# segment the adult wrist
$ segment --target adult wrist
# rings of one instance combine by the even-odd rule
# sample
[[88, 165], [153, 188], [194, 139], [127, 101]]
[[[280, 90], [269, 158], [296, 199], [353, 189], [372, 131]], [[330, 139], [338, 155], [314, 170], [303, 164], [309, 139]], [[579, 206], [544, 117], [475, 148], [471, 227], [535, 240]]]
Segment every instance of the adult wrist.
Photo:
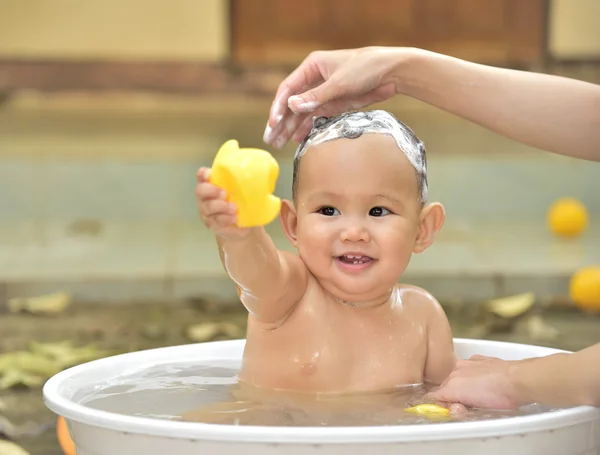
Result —
[[422, 88], [425, 81], [424, 75], [426, 75], [424, 69], [430, 62], [435, 54], [422, 49], [405, 47], [391, 48], [393, 64], [391, 70], [391, 78], [394, 83], [396, 94], [400, 95], [413, 96]]
[[526, 404], [528, 401], [524, 379], [526, 373], [524, 370], [531, 359], [524, 359], [526, 360], [509, 361], [506, 371], [506, 392], [507, 396], [511, 401], [520, 405]]

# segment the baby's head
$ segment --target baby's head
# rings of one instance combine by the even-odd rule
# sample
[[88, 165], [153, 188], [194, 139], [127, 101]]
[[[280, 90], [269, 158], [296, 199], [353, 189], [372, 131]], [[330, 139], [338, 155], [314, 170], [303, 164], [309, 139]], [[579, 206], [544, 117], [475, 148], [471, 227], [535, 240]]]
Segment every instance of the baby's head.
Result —
[[294, 200], [296, 196], [300, 161], [309, 148], [331, 140], [344, 138], [355, 139], [370, 133], [389, 135], [395, 140], [399, 150], [403, 152], [415, 170], [420, 202], [426, 204], [428, 197], [427, 166], [426, 150], [423, 143], [408, 126], [398, 120], [391, 114], [383, 110], [374, 110], [366, 112], [348, 112], [332, 117], [317, 117], [313, 119], [313, 127], [309, 133], [299, 145], [294, 156], [292, 189]]
[[439, 203], [427, 204], [428, 190], [425, 147], [412, 130], [384, 110], [346, 113], [331, 118], [315, 117], [313, 128], [298, 148], [294, 159], [293, 182], [293, 201], [284, 201], [281, 212], [281, 220], [286, 233], [310, 271], [331, 294], [345, 301], [366, 303], [381, 300], [397, 282], [409, 263], [412, 253], [422, 252], [432, 243], [444, 220], [444, 209]]

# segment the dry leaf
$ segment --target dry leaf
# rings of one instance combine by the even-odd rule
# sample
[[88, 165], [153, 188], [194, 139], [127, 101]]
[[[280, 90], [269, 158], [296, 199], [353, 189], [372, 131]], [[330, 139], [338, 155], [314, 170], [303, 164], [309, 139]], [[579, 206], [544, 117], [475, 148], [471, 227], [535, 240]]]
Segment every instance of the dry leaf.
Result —
[[103, 225], [102, 226], [102, 222], [96, 219], [79, 219], [74, 221], [67, 226], [67, 232], [71, 235], [81, 235], [98, 236], [101, 234]]
[[204, 323], [198, 324], [188, 327], [187, 332], [187, 336], [190, 340], [198, 342], [203, 342], [211, 340], [219, 333], [220, 329], [219, 324], [211, 322], [209, 323]]
[[31, 352], [35, 354], [51, 358], [56, 358], [61, 356], [65, 352], [67, 352], [73, 349], [73, 342], [69, 340], [64, 341], [51, 343], [40, 343], [35, 341], [31, 341], [28, 343], [28, 347]]
[[64, 312], [71, 302], [71, 295], [66, 292], [61, 292], [29, 298], [13, 298], [8, 301], [9, 312], [16, 313], [25, 311], [34, 314], [56, 314]]
[[21, 447], [14, 443], [9, 441], [0, 439], [0, 455], [31, 455]]
[[49, 377], [59, 372], [61, 368], [57, 363], [41, 355], [26, 351], [18, 351], [14, 352], [11, 352], [0, 355], [0, 374], [5, 374], [11, 370], [16, 370], [35, 375]]
[[526, 330], [528, 334], [532, 339], [537, 340], [553, 340], [557, 338], [560, 334], [559, 330], [552, 326], [546, 323], [540, 315], [536, 315], [528, 318], [526, 322]]
[[219, 335], [223, 335], [229, 338], [237, 338], [243, 335], [242, 329], [233, 323], [225, 322], [220, 323], [212, 322], [207, 322], [198, 324], [188, 327], [186, 334], [189, 339], [196, 342], [204, 342], [212, 340]]
[[213, 314], [220, 314], [227, 310], [229, 306], [226, 302], [220, 301], [219, 299], [208, 296], [203, 297], [193, 298], [189, 299], [190, 306], [204, 313]]
[[83, 363], [112, 355], [112, 352], [99, 350], [96, 346], [92, 344], [80, 347], [75, 347], [72, 341], [65, 341], [53, 343], [39, 343], [32, 340], [29, 344], [29, 348], [32, 353], [51, 359], [54, 362], [62, 369], [77, 365]]
[[141, 333], [145, 338], [153, 340], [153, 339], [157, 339], [161, 338], [165, 336], [165, 329], [158, 324], [144, 324], [141, 329]]
[[221, 323], [221, 329], [224, 335], [225, 335], [231, 338], [239, 338], [243, 336], [244, 335], [244, 331], [237, 325], [229, 322], [225, 322]]
[[509, 319], [517, 317], [525, 313], [532, 308], [535, 302], [535, 295], [531, 292], [521, 294], [492, 300], [488, 301], [485, 306], [488, 311], [498, 316]]
[[34, 388], [42, 386], [46, 378], [16, 369], [9, 369], [0, 378], [0, 390], [3, 390], [18, 386], [24, 386], [30, 388]]
[[32, 341], [29, 345], [29, 351], [19, 351], [0, 354], [0, 389], [7, 389], [15, 386], [40, 387], [47, 379], [66, 368], [114, 354], [113, 352], [99, 350], [93, 345], [77, 347], [70, 341], [66, 341], [54, 343], [39, 343]]
[[10, 440], [17, 440], [21, 438], [27, 438], [39, 436], [44, 433], [49, 429], [55, 426], [55, 420], [51, 419], [41, 424], [31, 421], [25, 423], [17, 426], [8, 419], [6, 417], [0, 416], [0, 439], [4, 437]]
[[492, 329], [490, 325], [486, 323], [480, 323], [470, 328], [466, 331], [468, 338], [476, 338], [478, 339], [483, 338], [491, 333]]

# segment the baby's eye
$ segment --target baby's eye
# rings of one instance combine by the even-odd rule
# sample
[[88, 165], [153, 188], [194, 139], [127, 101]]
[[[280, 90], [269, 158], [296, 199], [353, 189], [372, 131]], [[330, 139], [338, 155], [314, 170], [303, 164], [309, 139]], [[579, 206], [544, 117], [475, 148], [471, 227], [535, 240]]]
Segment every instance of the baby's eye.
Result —
[[324, 207], [323, 207], [317, 211], [320, 213], [326, 216], [332, 216], [336, 215], [336, 211], [338, 215], [339, 214], [339, 210], [338, 212], [335, 208], [328, 206]]
[[384, 216], [392, 212], [383, 207], [373, 207], [369, 212], [370, 217], [371, 216], [378, 217]]

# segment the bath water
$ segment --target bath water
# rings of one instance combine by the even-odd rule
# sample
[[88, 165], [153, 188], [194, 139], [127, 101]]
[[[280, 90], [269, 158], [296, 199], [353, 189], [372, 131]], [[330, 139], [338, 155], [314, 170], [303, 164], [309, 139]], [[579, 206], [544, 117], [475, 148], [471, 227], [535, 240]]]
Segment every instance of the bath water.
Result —
[[506, 418], [552, 411], [553, 409], [536, 404], [524, 406], [514, 411], [470, 410], [468, 414], [457, 418], [430, 418], [405, 412], [404, 408], [427, 402], [426, 395], [431, 387], [422, 385], [409, 386], [383, 392], [347, 395], [324, 395], [289, 393], [261, 390], [240, 384], [237, 377], [240, 365], [239, 361], [227, 360], [212, 361], [203, 363], [187, 362], [156, 365], [140, 370], [127, 372], [93, 388], [81, 391], [76, 398], [82, 404], [89, 407], [114, 413], [151, 418], [235, 425], [302, 426], [381, 426], [415, 424], [427, 424], [460, 420], [467, 421]]

